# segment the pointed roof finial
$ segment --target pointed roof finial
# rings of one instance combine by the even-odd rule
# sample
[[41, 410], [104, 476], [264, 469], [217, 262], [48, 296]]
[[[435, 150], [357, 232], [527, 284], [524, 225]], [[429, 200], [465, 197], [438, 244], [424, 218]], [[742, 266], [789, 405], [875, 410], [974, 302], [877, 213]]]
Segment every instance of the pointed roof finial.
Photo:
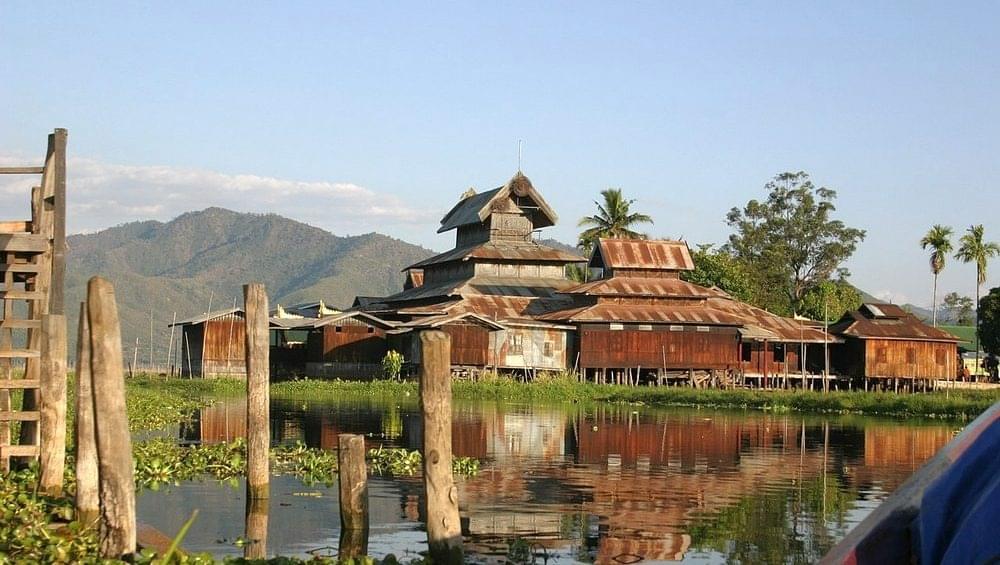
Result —
[[518, 151], [517, 170], [520, 174], [521, 171], [522, 153], [523, 140], [519, 139], [518, 142]]

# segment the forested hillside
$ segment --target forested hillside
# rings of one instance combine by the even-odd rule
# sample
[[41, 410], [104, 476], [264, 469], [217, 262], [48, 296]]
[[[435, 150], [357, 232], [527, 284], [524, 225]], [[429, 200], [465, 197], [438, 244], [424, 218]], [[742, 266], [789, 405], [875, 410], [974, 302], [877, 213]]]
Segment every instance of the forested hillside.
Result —
[[167, 223], [152, 221], [124, 224], [92, 234], [70, 236], [66, 288], [68, 309], [72, 349], [74, 345], [78, 304], [84, 297], [87, 279], [97, 273], [114, 282], [121, 318], [125, 356], [131, 360], [137, 337], [140, 363], [150, 362], [150, 319], [153, 327], [153, 362], [165, 363], [170, 332], [167, 327], [175, 313], [180, 320], [213, 309], [219, 309], [242, 303], [242, 284], [256, 280], [265, 283], [271, 302], [285, 305], [322, 299], [334, 307], [348, 307], [356, 295], [385, 295], [402, 289], [401, 269], [432, 254], [430, 250], [376, 233], [344, 237], [276, 215], [242, 214], [218, 208], [187, 213]]

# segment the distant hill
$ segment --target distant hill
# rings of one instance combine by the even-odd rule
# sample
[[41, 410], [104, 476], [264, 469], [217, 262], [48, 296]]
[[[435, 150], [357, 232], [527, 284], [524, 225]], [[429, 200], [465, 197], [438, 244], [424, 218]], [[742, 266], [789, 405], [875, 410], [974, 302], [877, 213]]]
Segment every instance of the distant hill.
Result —
[[[148, 364], [151, 311], [155, 364], [166, 360], [170, 323], [175, 312], [178, 320], [205, 312], [210, 306], [214, 310], [242, 304], [242, 285], [248, 282], [264, 282], [271, 304], [287, 305], [322, 299], [332, 307], [348, 307], [356, 295], [384, 295], [402, 290], [401, 269], [433, 254], [430, 250], [376, 233], [341, 238], [321, 229], [273, 214], [262, 215], [239, 213], [219, 208], [211, 208], [184, 214], [166, 223], [154, 221], [128, 223], [95, 233], [71, 236], [68, 241], [66, 288], [67, 305], [79, 304], [84, 298], [87, 279], [98, 273], [114, 283], [122, 326], [125, 358], [131, 360], [137, 337], [140, 341], [139, 360]], [[75, 342], [77, 307], [68, 308], [71, 348]]]
[[558, 240], [550, 238], [538, 239], [538, 243], [563, 251], [583, 256], [583, 253], [580, 249], [573, 245], [567, 244]]

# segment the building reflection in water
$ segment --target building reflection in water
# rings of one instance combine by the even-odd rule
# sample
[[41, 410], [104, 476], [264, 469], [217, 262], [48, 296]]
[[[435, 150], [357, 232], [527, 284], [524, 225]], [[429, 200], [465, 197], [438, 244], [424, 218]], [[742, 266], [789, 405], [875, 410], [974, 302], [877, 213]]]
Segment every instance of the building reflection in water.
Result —
[[[507, 551], [513, 538], [522, 539], [537, 550], [561, 552], [582, 560], [609, 563], [636, 556], [649, 560], [676, 560], [709, 552], [746, 560], [767, 559], [758, 546], [768, 541], [806, 559], [818, 558], [852, 523], [852, 507], [871, 504], [894, 489], [953, 436], [948, 425], [916, 425], [864, 419], [823, 419], [752, 412], [634, 410], [627, 406], [597, 406], [585, 410], [484, 404], [457, 404], [452, 427], [455, 455], [480, 458], [482, 464], [479, 476], [459, 482], [463, 529], [470, 554], [497, 555]], [[419, 448], [422, 421], [416, 404], [301, 404], [276, 402], [272, 409], [272, 439], [275, 444], [302, 443], [334, 450], [338, 433], [366, 434], [368, 446]], [[183, 440], [209, 442], [229, 441], [244, 434], [244, 402], [236, 399], [207, 408], [180, 432]], [[395, 480], [400, 520], [422, 522], [424, 515], [420, 480], [414, 477]]]

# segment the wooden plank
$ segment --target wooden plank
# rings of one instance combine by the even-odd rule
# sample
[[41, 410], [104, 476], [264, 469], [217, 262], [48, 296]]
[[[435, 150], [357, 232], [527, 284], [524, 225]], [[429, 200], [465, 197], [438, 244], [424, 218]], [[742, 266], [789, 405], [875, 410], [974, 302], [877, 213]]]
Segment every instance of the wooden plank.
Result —
[[0, 446], [0, 458], [15, 457], [38, 457], [38, 446], [32, 445], [6, 445], [4, 446]]
[[0, 349], [0, 359], [14, 359], [18, 358], [27, 359], [36, 359], [40, 357], [40, 351], [35, 349], [4, 348], [6, 349]]
[[44, 172], [44, 167], [40, 166], [7, 166], [5, 167], [0, 167], [0, 174], [40, 174]]
[[42, 337], [40, 382], [44, 384], [39, 388], [40, 436], [40, 489], [50, 496], [57, 497], [62, 495], [66, 448], [67, 372], [67, 332], [65, 315], [59, 314], [46, 314], [42, 320]]
[[24, 234], [20, 233], [14, 234], [4, 233], [0, 233], [0, 251], [41, 253], [49, 250], [49, 240], [45, 236], [38, 234]]
[[53, 216], [51, 279], [49, 293], [49, 312], [55, 314], [64, 314], [64, 290], [66, 239], [66, 156], [67, 130], [62, 128], [56, 128], [51, 136], [54, 142], [53, 169]]
[[36, 291], [30, 291], [15, 289], [9, 290], [0, 290], [0, 299], [11, 300], [31, 300], [33, 301], [44, 300], [46, 297], [44, 293]]
[[40, 265], [32, 263], [0, 263], [0, 272], [34, 273], [40, 272]]
[[0, 221], [0, 233], [31, 233], [31, 220], [8, 220], [6, 221]]
[[0, 413], [0, 421], [4, 420], [11, 421], [38, 421], [40, 415], [38, 411], [5, 411]]
[[87, 306], [88, 323], [91, 335], [91, 373], [99, 472], [99, 489], [101, 516], [99, 527], [99, 549], [102, 557], [117, 559], [134, 554], [136, 550], [135, 487], [131, 439], [126, 411], [120, 324], [113, 286], [105, 279], [94, 277], [88, 281]]
[[0, 390], [27, 389], [35, 389], [39, 388], [40, 384], [38, 380], [30, 379], [13, 379], [11, 380], [0, 380]]
[[269, 454], [270, 442], [269, 409], [269, 348], [268, 303], [264, 285], [259, 283], [244, 285], [245, 314], [246, 318], [245, 355], [247, 382], [247, 490], [248, 499], [269, 498]]
[[41, 320], [9, 319], [2, 319], [0, 322], [0, 329], [39, 329], [41, 326]]

